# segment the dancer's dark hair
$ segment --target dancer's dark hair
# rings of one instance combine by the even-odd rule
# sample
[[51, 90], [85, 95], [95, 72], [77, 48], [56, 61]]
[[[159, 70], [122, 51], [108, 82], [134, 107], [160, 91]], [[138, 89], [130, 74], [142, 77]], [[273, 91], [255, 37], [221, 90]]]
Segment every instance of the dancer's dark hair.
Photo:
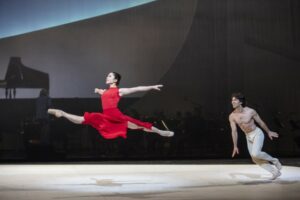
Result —
[[119, 73], [115, 72], [110, 72], [115, 76], [113, 77], [117, 80], [116, 85], [120, 85], [119, 84], [121, 80], [121, 75]]
[[246, 99], [244, 95], [242, 93], [238, 92], [237, 93], [233, 93], [231, 96], [232, 99], [233, 97], [239, 100], [242, 104], [241, 103], [242, 107], [245, 107], [246, 105]]

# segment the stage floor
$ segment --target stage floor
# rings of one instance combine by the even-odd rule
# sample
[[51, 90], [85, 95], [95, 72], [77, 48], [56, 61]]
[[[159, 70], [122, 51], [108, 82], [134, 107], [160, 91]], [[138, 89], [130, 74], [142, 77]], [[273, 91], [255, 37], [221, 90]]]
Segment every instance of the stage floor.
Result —
[[63, 199], [111, 200], [115, 199], [122, 200], [138, 199], [161, 200], [165, 199], [180, 200], [211, 199], [287, 199], [300, 199], [300, 168], [292, 166], [283, 166], [281, 177], [274, 181], [269, 180], [270, 174], [254, 164], [161, 164], [113, 164], [16, 164], [5, 164], [0, 166], [0, 199], [2, 200]]

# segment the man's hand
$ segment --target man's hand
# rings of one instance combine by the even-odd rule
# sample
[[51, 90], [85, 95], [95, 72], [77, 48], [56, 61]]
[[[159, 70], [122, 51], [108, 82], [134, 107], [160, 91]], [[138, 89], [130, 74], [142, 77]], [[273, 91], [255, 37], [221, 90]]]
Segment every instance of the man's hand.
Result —
[[272, 141], [273, 139], [273, 137], [278, 138], [279, 136], [276, 132], [270, 131], [268, 132], [268, 136]]
[[232, 158], [233, 157], [237, 154], [239, 154], [239, 150], [238, 147], [234, 147], [232, 154]]

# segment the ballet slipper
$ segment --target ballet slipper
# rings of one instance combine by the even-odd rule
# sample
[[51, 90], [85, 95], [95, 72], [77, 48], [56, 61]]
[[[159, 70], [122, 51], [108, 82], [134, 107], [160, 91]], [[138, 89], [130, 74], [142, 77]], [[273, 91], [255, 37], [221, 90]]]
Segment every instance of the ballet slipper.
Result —
[[162, 135], [163, 136], [167, 137], [171, 137], [174, 136], [174, 132], [172, 131], [170, 131], [170, 130], [166, 124], [162, 119], [161, 121], [163, 125], [166, 129], [166, 131], [161, 131], [163, 132]]
[[172, 131], [160, 131], [160, 135], [166, 137], [170, 137], [174, 136], [174, 132]]

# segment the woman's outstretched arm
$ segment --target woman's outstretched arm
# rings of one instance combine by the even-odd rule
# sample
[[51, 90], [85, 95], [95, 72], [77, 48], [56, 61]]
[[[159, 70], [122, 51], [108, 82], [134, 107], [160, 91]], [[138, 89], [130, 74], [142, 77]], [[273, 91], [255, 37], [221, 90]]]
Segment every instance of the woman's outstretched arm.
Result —
[[156, 90], [160, 91], [161, 87], [163, 87], [163, 85], [154, 85], [150, 86], [140, 86], [129, 88], [120, 88], [119, 91], [119, 95], [122, 96], [127, 95], [138, 92], [145, 92], [151, 90]]
[[94, 93], [101, 95], [103, 94], [105, 90], [103, 89], [95, 88], [94, 91]]

